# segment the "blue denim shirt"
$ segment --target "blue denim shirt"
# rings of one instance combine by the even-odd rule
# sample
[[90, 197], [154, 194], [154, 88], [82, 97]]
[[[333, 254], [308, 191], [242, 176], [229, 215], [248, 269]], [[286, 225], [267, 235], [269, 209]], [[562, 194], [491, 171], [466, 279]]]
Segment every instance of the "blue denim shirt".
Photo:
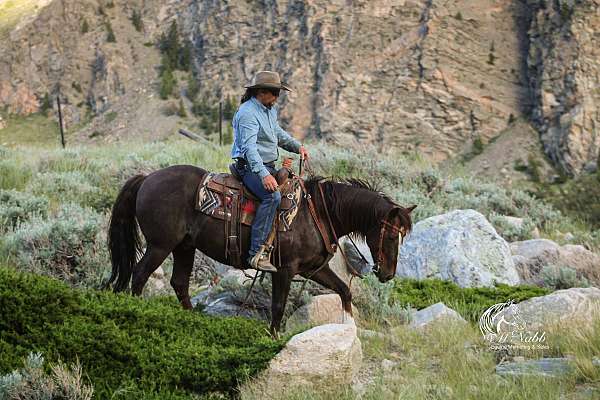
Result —
[[251, 171], [259, 175], [261, 179], [270, 174], [264, 164], [277, 160], [279, 155], [278, 146], [292, 152], [299, 153], [300, 143], [280, 127], [277, 120], [277, 108], [268, 109], [254, 97], [240, 105], [233, 119], [234, 140], [231, 152], [231, 158], [245, 158], [249, 165]]

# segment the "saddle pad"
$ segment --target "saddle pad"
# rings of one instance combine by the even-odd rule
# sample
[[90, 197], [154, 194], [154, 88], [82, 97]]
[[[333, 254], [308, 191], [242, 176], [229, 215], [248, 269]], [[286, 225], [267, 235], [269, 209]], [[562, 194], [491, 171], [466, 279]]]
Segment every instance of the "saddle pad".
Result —
[[[231, 187], [223, 187], [223, 185], [215, 185], [212, 181], [215, 174], [209, 173], [199, 185], [197, 192], [197, 200], [195, 206], [196, 210], [211, 216], [222, 220], [231, 218], [232, 195], [237, 192], [240, 193], [242, 189], [237, 190]], [[278, 217], [280, 222], [278, 225], [278, 231], [287, 231], [291, 230], [291, 225], [297, 214], [302, 195], [302, 188], [297, 177], [286, 181], [279, 189], [282, 195], [282, 201], [278, 211]], [[259, 202], [248, 198], [242, 195], [241, 205], [240, 222], [248, 226], [252, 225]]]

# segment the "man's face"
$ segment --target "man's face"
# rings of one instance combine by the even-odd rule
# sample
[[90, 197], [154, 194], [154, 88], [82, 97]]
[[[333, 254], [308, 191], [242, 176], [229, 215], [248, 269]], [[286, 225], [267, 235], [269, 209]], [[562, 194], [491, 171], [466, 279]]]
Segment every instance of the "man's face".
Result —
[[262, 89], [257, 93], [256, 97], [265, 107], [270, 108], [274, 105], [277, 100], [279, 96], [279, 89]]

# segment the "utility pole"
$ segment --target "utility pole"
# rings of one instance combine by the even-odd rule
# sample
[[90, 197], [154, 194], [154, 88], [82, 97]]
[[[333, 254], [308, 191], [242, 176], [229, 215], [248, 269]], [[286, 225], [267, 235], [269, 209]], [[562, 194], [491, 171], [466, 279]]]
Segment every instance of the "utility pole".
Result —
[[222, 101], [220, 101], [219, 104], [219, 145], [222, 146], [223, 144], [222, 128], [223, 114], [223, 110]]
[[61, 135], [61, 143], [64, 150], [65, 147], [65, 141], [63, 123], [62, 111], [61, 108], [60, 97], [61, 96], [57, 95], [57, 102], [59, 118], [60, 131]]

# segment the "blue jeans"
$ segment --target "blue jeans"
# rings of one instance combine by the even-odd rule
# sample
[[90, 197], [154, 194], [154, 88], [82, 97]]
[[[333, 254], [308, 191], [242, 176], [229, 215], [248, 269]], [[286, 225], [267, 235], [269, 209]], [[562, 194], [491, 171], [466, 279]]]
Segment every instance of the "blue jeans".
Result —
[[[279, 191], [271, 192], [267, 191], [264, 187], [261, 178], [250, 170], [249, 166], [246, 165], [243, 169], [236, 168], [243, 180], [244, 185], [256, 196], [260, 199], [260, 204], [256, 211], [251, 230], [250, 248], [249, 253], [250, 257], [254, 256], [258, 251], [260, 246], [264, 244], [271, 230], [277, 210], [281, 202], [281, 195]], [[265, 165], [273, 176], [277, 171], [272, 167]]]

